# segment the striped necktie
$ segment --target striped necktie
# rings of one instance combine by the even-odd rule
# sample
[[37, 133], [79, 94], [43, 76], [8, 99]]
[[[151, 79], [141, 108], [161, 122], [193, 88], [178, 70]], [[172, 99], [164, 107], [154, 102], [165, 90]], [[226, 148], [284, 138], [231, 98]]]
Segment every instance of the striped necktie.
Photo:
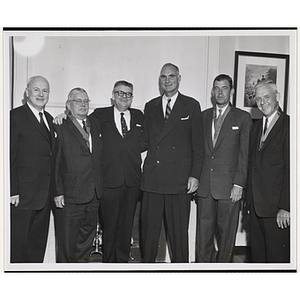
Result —
[[168, 99], [167, 105], [166, 105], [165, 120], [166, 122], [168, 120], [171, 112], [171, 108], [170, 105], [171, 99]]
[[267, 130], [268, 124], [268, 118], [266, 118], [265, 121], [264, 129], [263, 130], [263, 134], [265, 134]]
[[122, 133], [123, 137], [125, 137], [128, 131], [128, 128], [124, 117], [124, 113], [122, 111], [121, 113], [121, 121]]

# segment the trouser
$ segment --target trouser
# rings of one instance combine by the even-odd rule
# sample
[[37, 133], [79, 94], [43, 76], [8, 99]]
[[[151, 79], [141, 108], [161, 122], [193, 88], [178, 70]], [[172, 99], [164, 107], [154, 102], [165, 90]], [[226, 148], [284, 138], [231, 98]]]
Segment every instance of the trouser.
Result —
[[97, 216], [99, 204], [99, 200], [94, 196], [93, 200], [84, 204], [74, 204], [68, 203], [68, 199], [65, 197], [65, 206], [62, 208], [57, 208], [55, 213], [56, 223], [57, 256], [55, 260], [59, 263], [85, 263], [89, 262], [89, 256], [93, 248], [93, 238], [94, 240], [97, 224]]
[[252, 258], [252, 262], [257, 263], [290, 263], [290, 228], [281, 229], [277, 225], [276, 221], [276, 217], [270, 218], [262, 218], [257, 215], [254, 208], [252, 203], [250, 218], [250, 242]]
[[217, 258], [217, 262], [228, 263], [232, 262], [233, 257], [233, 253], [238, 225], [240, 206], [240, 201], [232, 204], [231, 199], [217, 200], [210, 195], [206, 198], [199, 197], [197, 200], [197, 218], [196, 241], [196, 262], [212, 262], [212, 257], [215, 250], [214, 245], [214, 238], [216, 238], [218, 250]]
[[100, 201], [99, 213], [101, 222], [102, 231], [102, 245], [103, 257], [102, 262], [107, 263], [127, 263], [129, 260], [129, 256], [131, 244], [132, 230], [137, 203], [140, 196], [140, 186], [131, 186], [129, 187], [124, 184], [120, 187], [116, 188], [110, 188], [104, 187], [103, 191], [103, 195]]
[[157, 255], [159, 239], [161, 231], [162, 221], [164, 220], [165, 224], [166, 234], [169, 245], [171, 260], [172, 263], [185, 263], [189, 262], [188, 232], [190, 209], [191, 195], [184, 194], [172, 195], [168, 195], [145, 192], [144, 193], [141, 206], [141, 238], [142, 262], [147, 263], [154, 263]]
[[49, 227], [50, 211], [50, 202], [49, 198], [42, 210], [22, 210], [17, 207], [11, 206], [11, 263], [43, 263], [46, 247]]

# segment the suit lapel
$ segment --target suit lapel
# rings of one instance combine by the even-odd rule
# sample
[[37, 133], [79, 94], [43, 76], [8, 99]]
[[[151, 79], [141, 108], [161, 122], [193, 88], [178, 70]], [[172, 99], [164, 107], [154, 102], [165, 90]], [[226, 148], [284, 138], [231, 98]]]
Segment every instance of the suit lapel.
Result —
[[89, 150], [85, 140], [84, 139], [82, 135], [73, 123], [68, 117], [65, 123], [65, 124], [68, 129], [72, 134], [78, 141], [79, 143]]
[[52, 118], [50, 117], [49, 113], [45, 111], [45, 116], [47, 120], [49, 127], [50, 131], [51, 141], [52, 150], [54, 150], [55, 144], [54, 127], [52, 122]]
[[[49, 143], [48, 136], [44, 130], [44, 129], [31, 110], [27, 104], [25, 104], [24, 107], [24, 109], [26, 113], [28, 119], [40, 133], [44, 136], [47, 141]], [[50, 127], [50, 125], [48, 119], [47, 117], [47, 120]]]
[[232, 121], [235, 117], [236, 112], [235, 111], [234, 107], [231, 107], [230, 110], [224, 120], [221, 128], [220, 131], [218, 138], [215, 145], [215, 148], [217, 148], [225, 136], [231, 129], [232, 125]]
[[[261, 152], [268, 144], [274, 135], [276, 135], [278, 130], [280, 129], [282, 125], [281, 124], [283, 119], [281, 115], [276, 122], [269, 133], [261, 148], [259, 152]], [[259, 138], [259, 142], [260, 142], [262, 130], [262, 124], [263, 122], [261, 120], [261, 126], [259, 126], [260, 130], [260, 134], [258, 134]]]
[[[162, 115], [164, 126], [160, 135], [159, 140], [159, 141], [163, 139], [173, 128], [178, 122], [180, 122], [183, 110], [184, 112], [185, 110], [186, 103], [185, 99], [182, 98], [180, 93], [179, 93], [168, 120], [166, 124], [163, 117], [163, 115]], [[162, 105], [161, 107], [161, 113], [162, 111]]]
[[159, 136], [162, 131], [163, 131], [165, 125], [164, 114], [163, 116], [162, 105], [162, 96], [158, 98], [155, 104], [153, 112], [153, 115], [155, 127]]
[[211, 152], [213, 151], [212, 134], [212, 127], [213, 113], [213, 109], [210, 109], [212, 110], [208, 112], [210, 113], [207, 113], [205, 120], [203, 120], [204, 129], [205, 135], [205, 139], [208, 146]]
[[108, 119], [110, 123], [113, 128], [113, 131], [116, 136], [120, 139], [124, 139], [123, 138], [120, 133], [116, 126], [115, 120], [114, 117], [114, 106], [111, 106], [109, 110], [106, 111], [107, 116], [107, 120]]

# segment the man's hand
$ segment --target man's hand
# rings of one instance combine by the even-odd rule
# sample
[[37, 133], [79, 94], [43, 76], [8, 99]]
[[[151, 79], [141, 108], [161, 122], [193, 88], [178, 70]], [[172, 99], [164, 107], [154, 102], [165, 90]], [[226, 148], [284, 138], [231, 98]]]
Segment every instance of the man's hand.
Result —
[[199, 186], [199, 180], [193, 177], [189, 177], [188, 181], [187, 190], [187, 194], [190, 194], [196, 192]]
[[63, 208], [65, 204], [64, 201], [64, 195], [62, 195], [54, 197], [54, 201], [57, 208]]
[[231, 192], [231, 196], [230, 197], [232, 202], [235, 203], [237, 202], [242, 198], [243, 188], [239, 186], [235, 185], [232, 188]]
[[283, 229], [288, 227], [289, 225], [290, 227], [290, 212], [286, 211], [287, 210], [280, 209], [277, 214], [277, 216], [276, 221], [279, 228]]
[[10, 203], [16, 207], [19, 205], [19, 195], [13, 195], [15, 196], [11, 196], [10, 199]]
[[63, 120], [67, 118], [67, 115], [65, 113], [61, 113], [63, 114], [60, 114], [54, 118], [52, 122], [57, 125], [61, 125], [63, 122]]

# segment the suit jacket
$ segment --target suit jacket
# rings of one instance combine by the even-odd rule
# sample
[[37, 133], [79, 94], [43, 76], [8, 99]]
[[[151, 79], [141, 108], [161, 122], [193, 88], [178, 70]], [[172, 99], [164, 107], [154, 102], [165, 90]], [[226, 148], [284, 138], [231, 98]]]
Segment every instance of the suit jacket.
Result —
[[231, 106], [230, 110], [223, 122], [218, 138], [214, 148], [212, 141], [212, 130], [213, 108], [208, 109], [203, 112], [203, 121], [204, 139], [205, 153], [203, 166], [200, 179], [200, 183], [197, 194], [201, 197], [207, 197], [211, 191], [212, 198], [219, 199], [230, 199], [231, 191], [233, 184], [235, 184], [245, 188], [247, 173], [249, 136], [250, 128], [252, 123], [250, 114], [235, 107]]
[[253, 201], [256, 213], [261, 217], [276, 217], [279, 209], [290, 210], [290, 198], [289, 143], [289, 117], [279, 109], [280, 116], [269, 133], [267, 138], [259, 151], [259, 145], [262, 132], [263, 121], [261, 120], [254, 123], [251, 129], [250, 138], [249, 165], [247, 191], [247, 202]]
[[129, 109], [131, 116], [130, 129], [124, 138], [119, 132], [115, 124], [114, 117], [114, 106], [110, 107], [94, 109], [96, 110], [90, 115], [99, 119], [101, 123], [103, 144], [102, 159], [102, 163], [104, 178], [104, 186], [106, 187], [113, 188], [122, 186], [124, 183], [128, 186], [140, 186], [141, 168], [141, 157], [140, 138], [144, 116], [142, 112], [139, 110], [131, 108]]
[[55, 196], [64, 195], [65, 199], [65, 202], [75, 204], [83, 204], [91, 201], [96, 193], [97, 198], [100, 199], [102, 195], [103, 187], [103, 179], [101, 163], [102, 140], [100, 123], [96, 120], [92, 118], [89, 118], [91, 127], [90, 132], [92, 140], [92, 154], [82, 135], [69, 117], [68, 117], [62, 125], [55, 126], [57, 134], [57, 147], [55, 157]]
[[155, 193], [168, 194], [173, 194], [186, 193], [188, 178], [193, 176], [199, 180], [202, 163], [203, 154], [202, 139], [201, 114], [199, 102], [192, 98], [179, 93], [167, 123], [165, 123], [162, 107], [162, 96], [156, 98], [145, 104], [145, 119], [143, 128], [142, 139], [143, 149], [149, 148], [143, 167], [142, 182], [142, 190]]
[[16, 195], [20, 195], [20, 202], [17, 208], [25, 210], [39, 210], [44, 207], [51, 191], [51, 182], [53, 178], [53, 152], [55, 144], [54, 131], [52, 123], [52, 117], [49, 113], [45, 111], [45, 115], [50, 129], [50, 133], [51, 143], [49, 143], [49, 137], [42, 126], [32, 112], [28, 105], [25, 104], [10, 111], [10, 170], [11, 196]]

